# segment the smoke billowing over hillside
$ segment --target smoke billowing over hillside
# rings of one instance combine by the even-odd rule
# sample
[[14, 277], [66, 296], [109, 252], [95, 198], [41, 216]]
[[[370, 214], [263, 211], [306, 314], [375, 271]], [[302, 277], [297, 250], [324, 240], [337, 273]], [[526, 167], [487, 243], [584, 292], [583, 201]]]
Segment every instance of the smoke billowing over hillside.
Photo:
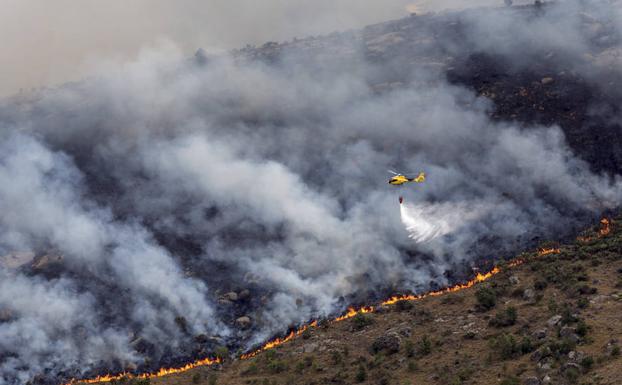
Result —
[[[595, 90], [605, 90], [617, 66], [592, 64], [619, 49], [620, 12], [616, 5], [580, 6], [569, 1], [557, 7], [494, 11], [498, 18], [488, 17], [491, 10], [417, 17], [346, 34], [242, 51], [228, 57], [198, 56], [189, 61], [170, 47], [144, 52], [138, 61], [104, 69], [98, 76], [0, 106], [0, 292], [0, 385], [22, 383], [41, 373], [48, 379], [79, 376], [91, 370], [120, 370], [139, 366], [148, 368], [207, 353], [218, 344], [246, 347], [291, 324], [339, 311], [350, 301], [361, 301], [387, 290], [419, 291], [464, 275], [475, 261], [505, 256], [542, 239], [561, 237], [619, 203], [621, 185], [618, 175], [597, 173], [568, 147], [564, 133], [557, 125], [542, 126], [492, 119], [496, 104], [464, 86], [446, 81], [448, 67], [478, 51], [506, 59], [513, 72], [530, 68], [529, 58], [555, 50], [547, 62], [551, 71], [573, 71]], [[443, 230], [414, 242], [401, 220], [397, 197], [401, 192], [427, 222]], [[399, 192], [386, 184], [388, 167], [407, 172], [427, 171], [426, 184], [405, 187]], [[242, 306], [218, 298], [229, 290], [250, 290]], [[233, 321], [241, 315], [250, 315], [252, 327], [242, 328]], [[605, 108], [608, 122], [620, 121], [617, 111]], [[594, 44], [606, 31], [609, 41]], [[602, 103], [589, 107], [603, 112]]]

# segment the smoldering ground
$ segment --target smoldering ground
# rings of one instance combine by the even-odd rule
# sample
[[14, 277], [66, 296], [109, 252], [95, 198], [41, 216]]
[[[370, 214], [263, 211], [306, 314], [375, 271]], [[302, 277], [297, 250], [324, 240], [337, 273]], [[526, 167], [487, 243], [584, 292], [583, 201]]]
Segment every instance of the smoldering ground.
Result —
[[[195, 337], [209, 348], [219, 344], [248, 347], [288, 325], [342, 310], [348, 301], [362, 300], [388, 288], [416, 291], [448, 283], [447, 271], [460, 275], [475, 259], [508, 256], [539, 239], [561, 238], [618, 203], [621, 185], [618, 177], [596, 174], [568, 148], [558, 127], [523, 127], [516, 123], [490, 121], [491, 102], [466, 89], [446, 82], [443, 71], [424, 59], [406, 62], [405, 54], [385, 61], [369, 53], [378, 36], [346, 34], [337, 46], [330, 39], [313, 41], [314, 52], [334, 52], [321, 58], [295, 46], [281, 53], [277, 61], [248, 60], [248, 53], [188, 60], [169, 46], [144, 52], [136, 62], [104, 67], [97, 76], [38, 94], [26, 100], [9, 101], [0, 108], [1, 135], [0, 162], [0, 255], [32, 251], [40, 257], [17, 268], [0, 267], [0, 384], [22, 383], [42, 372], [49, 378], [80, 376], [92, 370], [118, 370], [138, 365], [148, 368], [202, 352]], [[401, 192], [426, 223], [444, 230], [415, 243], [401, 221], [397, 193], [387, 182], [387, 167], [406, 172], [426, 171], [429, 179], [422, 185], [403, 188]], [[254, 325], [242, 331], [233, 322], [236, 310], [216, 301], [222, 292], [251, 288], [251, 302], [245, 309]], [[377, 87], [400, 68], [400, 84]], [[547, 28], [569, 28], [573, 25], [554, 19]], [[469, 23], [478, 27], [486, 24], [471, 15]], [[509, 42], [527, 41], [508, 33]]]

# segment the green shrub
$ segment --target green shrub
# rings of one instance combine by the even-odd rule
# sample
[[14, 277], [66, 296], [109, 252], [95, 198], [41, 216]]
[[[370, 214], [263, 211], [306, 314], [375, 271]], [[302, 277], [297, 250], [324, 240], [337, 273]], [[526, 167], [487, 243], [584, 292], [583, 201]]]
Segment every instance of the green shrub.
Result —
[[405, 355], [408, 357], [414, 357], [416, 352], [415, 346], [414, 344], [411, 340], [407, 340], [404, 345], [404, 347]]
[[373, 323], [373, 319], [371, 315], [370, 314], [358, 313], [352, 319], [352, 325], [354, 330], [361, 330], [367, 326], [372, 324]]
[[258, 374], [259, 370], [257, 364], [254, 362], [253, 362], [244, 370], [243, 370], [241, 374], [244, 375], [254, 375]]
[[432, 350], [432, 345], [431, 341], [428, 336], [424, 336], [418, 341], [417, 348], [417, 354], [421, 356], [424, 356], [430, 354]]
[[584, 357], [580, 362], [580, 364], [586, 373], [587, 372], [592, 368], [594, 364], [594, 360], [593, 357], [589, 356], [586, 357]]
[[585, 298], [579, 298], [579, 299], [577, 302], [577, 306], [582, 309], [584, 309], [588, 307], [589, 305], [589, 301]]
[[611, 351], [611, 356], [615, 357], [620, 356], [620, 347], [616, 345], [616, 346], [613, 347]]
[[501, 381], [500, 385], [520, 385], [520, 380], [516, 377], [512, 376], [510, 377], [506, 377]]
[[534, 289], [540, 291], [545, 290], [548, 285], [547, 281], [543, 279], [537, 279], [534, 283]]
[[215, 350], [215, 352], [214, 353], [216, 357], [222, 360], [224, 360], [228, 358], [229, 356], [229, 351], [227, 347], [225, 346], [218, 346]]
[[478, 303], [478, 307], [483, 310], [489, 310], [493, 308], [496, 304], [497, 297], [495, 290], [489, 287], [483, 286], [476, 291], [476, 298]]
[[362, 364], [360, 364], [355, 375], [355, 381], [359, 383], [364, 382], [367, 378], [367, 374], [365, 368]]
[[408, 311], [414, 308], [414, 304], [410, 301], [398, 301], [395, 305], [395, 309], [398, 311], [402, 312], [403, 311]]
[[521, 342], [519, 346], [520, 351], [522, 354], [526, 354], [531, 352], [535, 350], [535, 347], [530, 337], [524, 337]]
[[496, 327], [502, 327], [511, 326], [515, 324], [517, 319], [517, 312], [515, 307], [509, 306], [503, 310], [499, 310], [496, 314], [494, 318], [489, 321], [489, 325]]
[[491, 346], [499, 355], [503, 359], [509, 359], [518, 356], [521, 352], [520, 347], [513, 336], [508, 334], [503, 334], [491, 340]]
[[412, 360], [409, 360], [407, 368], [410, 373], [412, 373], [417, 372], [419, 369], [416, 361]]
[[273, 359], [268, 361], [267, 367], [270, 372], [274, 374], [276, 374], [284, 372], [288, 369], [287, 365], [284, 361], [275, 359]]
[[576, 330], [577, 335], [581, 336], [579, 337], [584, 337], [588, 334], [589, 328], [589, 326], [582, 320], [580, 320], [577, 325]]

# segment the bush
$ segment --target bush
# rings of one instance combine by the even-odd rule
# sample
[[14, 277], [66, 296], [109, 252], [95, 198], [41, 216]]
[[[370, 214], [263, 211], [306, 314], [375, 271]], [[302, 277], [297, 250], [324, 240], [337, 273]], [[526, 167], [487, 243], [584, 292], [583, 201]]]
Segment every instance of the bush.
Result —
[[513, 336], [508, 334], [504, 334], [500, 336], [491, 340], [491, 347], [496, 350], [499, 355], [502, 359], [509, 359], [518, 356], [521, 352], [520, 347]]
[[218, 346], [215, 350], [214, 355], [215, 353], [216, 357], [222, 360], [224, 360], [228, 358], [229, 356], [229, 351], [227, 347], [223, 346]]
[[358, 313], [352, 319], [352, 325], [354, 330], [361, 330], [367, 326], [372, 324], [373, 323], [373, 319], [371, 315], [370, 314]]
[[414, 308], [414, 304], [410, 301], [398, 301], [395, 305], [395, 309], [398, 311], [402, 312], [403, 311], [408, 311]]
[[513, 377], [508, 377], [504, 378], [500, 385], [520, 385], [520, 381], [517, 377], [511, 376]]
[[584, 309], [588, 307], [589, 305], [589, 301], [585, 298], [580, 298], [577, 303], [577, 305], [580, 309]]
[[517, 319], [517, 313], [516, 308], [511, 306], [501, 311], [501, 310], [497, 312], [494, 318], [489, 321], [489, 325], [496, 327], [502, 327], [511, 326], [515, 324]]
[[611, 351], [611, 356], [616, 357], [620, 356], [620, 347], [618, 346], [614, 346]]
[[417, 372], [419, 369], [416, 361], [412, 360], [408, 362], [408, 367], [407, 367], [409, 372], [412, 373]]
[[364, 382], [367, 378], [367, 374], [365, 368], [362, 364], [360, 364], [356, 373], [355, 377], [355, 381], [359, 383]]
[[259, 370], [257, 364], [254, 362], [252, 362], [246, 369], [241, 372], [242, 375], [254, 375], [258, 374]]
[[497, 298], [495, 290], [489, 287], [480, 287], [476, 292], [476, 298], [478, 302], [478, 307], [483, 310], [489, 310], [495, 307]]
[[584, 337], [588, 334], [589, 328], [586, 323], [582, 320], [580, 320], [577, 325], [576, 330], [577, 335], [581, 336], [579, 337]]
[[428, 336], [424, 336], [418, 341], [417, 348], [417, 354], [421, 356], [424, 356], [430, 354], [432, 350], [432, 345], [431, 341]]
[[581, 365], [585, 372], [587, 372], [592, 368], [594, 364], [594, 359], [590, 356], [586, 356], [588, 357], [584, 357], [580, 362], [580, 366]]
[[276, 374], [284, 372], [288, 369], [287, 365], [284, 361], [275, 359], [273, 359], [268, 361], [267, 367], [270, 372], [274, 374]]
[[534, 289], [540, 291], [545, 290], [548, 285], [547, 281], [543, 279], [537, 279], [534, 283]]
[[198, 373], [194, 373], [191, 379], [191, 380], [193, 384], [197, 384], [200, 383], [201, 379], [201, 375]]
[[408, 357], [414, 357], [416, 352], [415, 346], [413, 342], [411, 340], [407, 340], [404, 345], [405, 355]]
[[215, 375], [211, 375], [208, 380], [208, 384], [211, 385], [216, 385], [217, 383], [217, 376]]
[[536, 349], [535, 348], [532, 341], [529, 337], [524, 337], [521, 342], [519, 346], [520, 351], [522, 354], [526, 354], [531, 352]]

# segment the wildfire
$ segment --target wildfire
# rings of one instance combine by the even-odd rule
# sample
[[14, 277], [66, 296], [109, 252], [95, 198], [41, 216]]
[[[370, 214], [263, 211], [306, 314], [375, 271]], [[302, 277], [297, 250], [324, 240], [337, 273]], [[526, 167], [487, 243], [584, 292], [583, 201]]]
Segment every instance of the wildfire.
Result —
[[99, 376], [93, 379], [77, 380], [72, 380], [64, 385], [71, 385], [79, 383], [84, 384], [106, 383], [126, 379], [141, 379], [162, 377], [173, 374], [185, 372], [194, 368], [204, 366], [210, 366], [221, 362], [220, 358], [208, 358], [196, 361], [177, 368], [162, 368], [154, 373], [146, 373], [137, 375], [129, 373], [123, 373], [115, 375], [109, 375]]
[[610, 224], [610, 220], [607, 218], [603, 218], [600, 222], [601, 227], [599, 231], [599, 234], [601, 237], [609, 235], [611, 231]]
[[[73, 380], [64, 385], [73, 385], [77, 383], [89, 384], [110, 382], [127, 378], [143, 379], [160, 377], [187, 371], [196, 367], [213, 365], [222, 362], [219, 358], [213, 359], [207, 358], [178, 368], [160, 369], [157, 373], [142, 374], [136, 375], [128, 373], [102, 376], [93, 379], [85, 380]], [[438, 290], [418, 295], [408, 295], [394, 296], [382, 302], [382, 306], [392, 305], [398, 302], [405, 301], [417, 301], [429, 297], [439, 296], [444, 294], [456, 292], [470, 288], [477, 284], [488, 280], [498, 274], [502, 271], [500, 267], [495, 267], [487, 273], [479, 273], [471, 280]], [[318, 326], [317, 320], [290, 332], [287, 336], [269, 341], [256, 350], [238, 357], [242, 360], [250, 359], [262, 352], [273, 349], [290, 341], [301, 335], [307, 330]], [[337, 323], [354, 317], [359, 314], [372, 313], [376, 310], [371, 306], [365, 306], [358, 309], [352, 307], [348, 308], [346, 313], [327, 322]], [[561, 248], [545, 248], [538, 250], [538, 256], [545, 256], [551, 254], [557, 254], [561, 252]], [[605, 235], [609, 233], [609, 220], [603, 219], [601, 222], [601, 234]], [[516, 259], [507, 264], [508, 268], [512, 268], [522, 264], [526, 261], [522, 259]]]
[[[597, 238], [601, 238], [607, 236], [611, 233], [611, 226], [612, 222], [610, 219], [606, 218], [602, 218], [600, 221], [600, 228], [598, 232]], [[580, 236], [576, 238], [579, 241], [585, 243], [591, 242], [594, 238], [594, 237], [587, 236], [583, 237], [584, 236]]]
[[541, 256], [545, 256], [551, 254], [558, 254], [562, 251], [558, 248], [544, 248], [538, 250], [538, 255]]

